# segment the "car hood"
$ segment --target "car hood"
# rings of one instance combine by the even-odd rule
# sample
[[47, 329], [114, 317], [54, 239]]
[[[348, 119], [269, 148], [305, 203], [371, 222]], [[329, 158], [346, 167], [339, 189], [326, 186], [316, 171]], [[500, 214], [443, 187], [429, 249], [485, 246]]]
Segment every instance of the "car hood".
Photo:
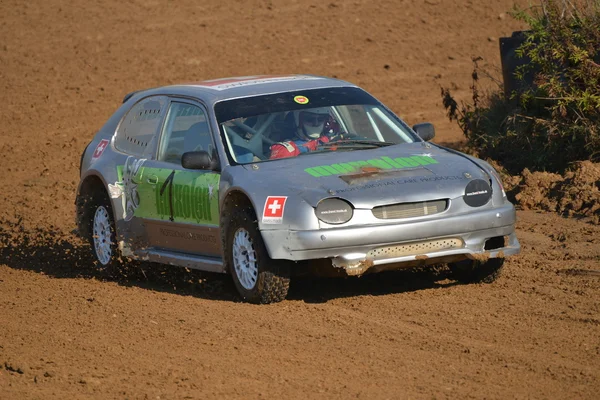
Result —
[[333, 197], [345, 199], [350, 202], [357, 208], [368, 208], [387, 204], [433, 200], [445, 198], [456, 198], [464, 195], [466, 186], [470, 181], [478, 179], [489, 181], [489, 175], [476, 164], [460, 153], [425, 143], [412, 143], [365, 150], [341, 151], [302, 155], [297, 157], [247, 165], [244, 167], [250, 172], [257, 175], [252, 180], [253, 184], [259, 183], [269, 195], [279, 195], [294, 194], [300, 196], [314, 208], [322, 199]]

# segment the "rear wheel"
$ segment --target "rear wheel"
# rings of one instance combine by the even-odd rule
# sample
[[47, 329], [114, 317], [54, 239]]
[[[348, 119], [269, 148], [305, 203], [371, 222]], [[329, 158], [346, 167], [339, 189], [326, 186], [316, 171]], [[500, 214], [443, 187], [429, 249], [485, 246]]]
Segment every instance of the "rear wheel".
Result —
[[118, 275], [121, 269], [121, 260], [116, 241], [116, 234], [114, 220], [112, 213], [112, 208], [108, 196], [103, 192], [96, 192], [86, 206], [89, 207], [86, 214], [90, 217], [89, 226], [88, 239], [90, 244], [100, 272], [104, 277], [114, 277]]
[[288, 293], [290, 278], [290, 262], [285, 260], [272, 260], [269, 256], [257, 226], [254, 212], [247, 208], [234, 211], [228, 222], [226, 232], [226, 243], [225, 252], [227, 267], [232, 276], [235, 286], [244, 300], [253, 303], [265, 304], [284, 300]]
[[504, 262], [504, 258], [491, 258], [484, 262], [476, 260], [465, 260], [450, 264], [449, 267], [453, 278], [462, 283], [491, 283], [498, 279], [502, 270]]

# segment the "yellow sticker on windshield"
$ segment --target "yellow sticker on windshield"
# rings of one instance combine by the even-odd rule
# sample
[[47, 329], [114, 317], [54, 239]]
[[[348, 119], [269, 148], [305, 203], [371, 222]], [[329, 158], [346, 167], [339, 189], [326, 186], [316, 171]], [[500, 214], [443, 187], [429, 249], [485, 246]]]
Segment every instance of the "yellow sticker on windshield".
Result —
[[294, 97], [294, 101], [299, 104], [306, 104], [310, 101], [309, 100], [307, 97], [299, 95]]

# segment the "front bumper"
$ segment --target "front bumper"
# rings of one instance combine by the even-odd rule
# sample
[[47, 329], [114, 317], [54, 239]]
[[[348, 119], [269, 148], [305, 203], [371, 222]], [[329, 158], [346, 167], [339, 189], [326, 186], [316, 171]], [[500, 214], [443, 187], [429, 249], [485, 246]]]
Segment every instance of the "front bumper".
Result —
[[[349, 274], [358, 275], [375, 266], [400, 263], [405, 266], [446, 262], [467, 258], [479, 259], [503, 257], [519, 253], [520, 245], [515, 234], [516, 213], [512, 204], [507, 203], [501, 207], [448, 217], [417, 221], [404, 221], [393, 224], [311, 230], [307, 231], [275, 230], [262, 231], [262, 235], [271, 258], [297, 261], [314, 259], [331, 258], [334, 266], [345, 269]], [[495, 237], [494, 245], [486, 247], [486, 242]]]

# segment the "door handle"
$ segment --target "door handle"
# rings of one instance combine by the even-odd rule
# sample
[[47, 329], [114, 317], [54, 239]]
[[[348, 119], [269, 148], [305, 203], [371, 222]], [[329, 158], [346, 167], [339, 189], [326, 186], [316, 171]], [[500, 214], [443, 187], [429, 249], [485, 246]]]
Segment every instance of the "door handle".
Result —
[[147, 180], [146, 180], [148, 184], [155, 185], [158, 183], [158, 176], [154, 175], [149, 175], [151, 176], [148, 176]]

